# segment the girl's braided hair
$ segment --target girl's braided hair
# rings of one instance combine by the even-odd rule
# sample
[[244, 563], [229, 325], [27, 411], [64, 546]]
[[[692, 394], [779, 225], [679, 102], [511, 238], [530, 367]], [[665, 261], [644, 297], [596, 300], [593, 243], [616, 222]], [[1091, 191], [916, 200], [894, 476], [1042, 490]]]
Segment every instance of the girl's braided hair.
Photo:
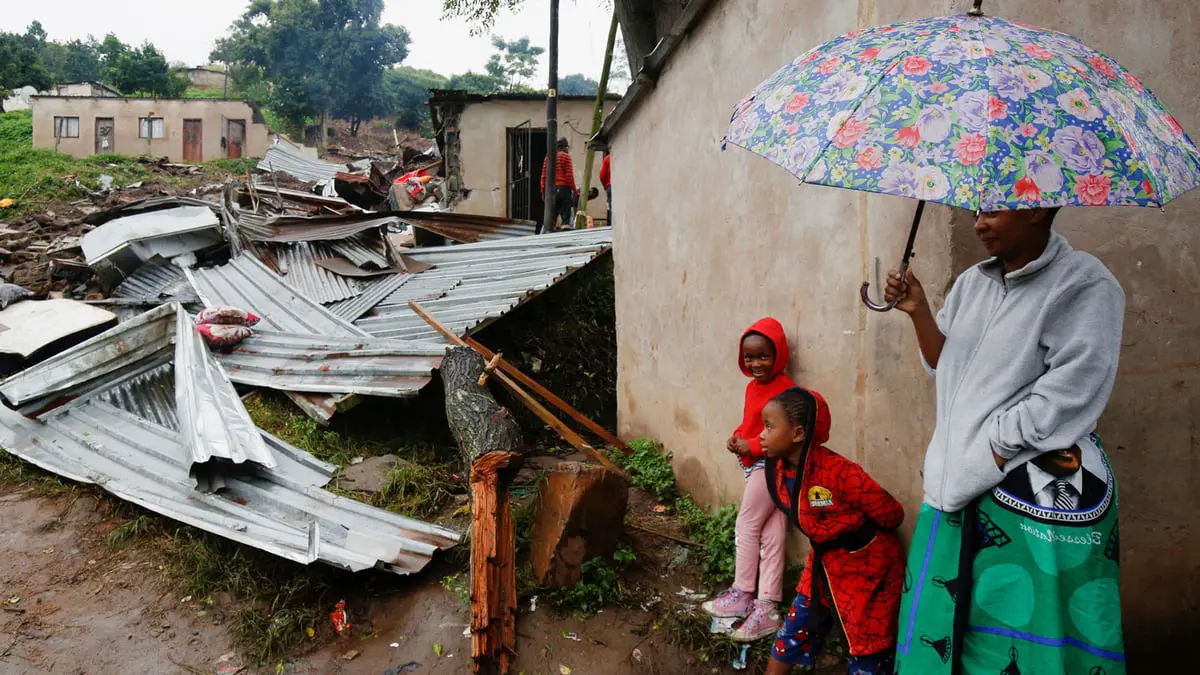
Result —
[[772, 400], [780, 405], [789, 424], [800, 426], [805, 430], [806, 444], [811, 444], [816, 418], [816, 401], [811, 392], [800, 387], [792, 387], [779, 394]]

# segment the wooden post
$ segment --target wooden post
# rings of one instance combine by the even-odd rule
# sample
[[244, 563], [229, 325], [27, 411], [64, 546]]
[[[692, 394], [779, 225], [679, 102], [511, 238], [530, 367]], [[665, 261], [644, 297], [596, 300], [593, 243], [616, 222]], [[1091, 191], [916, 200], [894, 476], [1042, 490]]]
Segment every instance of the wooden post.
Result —
[[579, 211], [576, 215], [575, 225], [577, 229], [586, 224], [587, 214], [588, 196], [591, 186], [591, 180], [594, 163], [595, 152], [590, 143], [591, 139], [596, 137], [602, 126], [604, 113], [603, 108], [605, 100], [618, 27], [618, 21], [616, 9], [614, 9], [609, 31], [605, 56], [598, 88], [596, 105], [586, 155]]
[[519, 451], [523, 444], [518, 426], [510, 411], [499, 405], [479, 380], [486, 370], [486, 364], [480, 355], [470, 348], [460, 347], [449, 350], [439, 371], [444, 384], [447, 420], [465, 462], [469, 467], [472, 504], [471, 565], [471, 615], [472, 654], [475, 672], [506, 675], [515, 656], [517, 599], [516, 587], [515, 538], [508, 490], [509, 482], [522, 463]]

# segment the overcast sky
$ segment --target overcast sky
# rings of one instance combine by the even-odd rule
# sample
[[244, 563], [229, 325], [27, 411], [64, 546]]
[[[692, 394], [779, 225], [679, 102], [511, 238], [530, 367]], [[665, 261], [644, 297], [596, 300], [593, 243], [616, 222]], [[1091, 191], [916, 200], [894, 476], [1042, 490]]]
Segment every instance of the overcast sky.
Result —
[[[59, 0], [49, 3], [14, 0], [3, 0], [4, 10], [0, 12], [0, 31], [23, 32], [30, 22], [38, 19], [52, 40], [63, 41], [93, 35], [99, 39], [111, 31], [123, 41], [137, 45], [146, 40], [153, 42], [171, 62], [181, 61], [193, 66], [205, 63], [215, 41], [248, 6], [248, 0], [159, 0], [147, 3], [104, 3], [93, 0]], [[412, 39], [406, 65], [434, 70], [447, 75], [472, 70], [480, 73], [493, 50], [488, 36], [470, 36], [470, 26], [464, 21], [442, 21], [441, 0], [386, 0], [384, 22], [406, 26]], [[602, 0], [562, 0], [560, 12], [560, 76], [579, 72], [598, 80], [611, 14]], [[509, 39], [528, 35], [536, 46], [548, 45], [549, 0], [527, 0], [521, 12], [504, 12], [495, 24], [494, 33]], [[545, 82], [546, 58], [543, 54], [538, 82]]]

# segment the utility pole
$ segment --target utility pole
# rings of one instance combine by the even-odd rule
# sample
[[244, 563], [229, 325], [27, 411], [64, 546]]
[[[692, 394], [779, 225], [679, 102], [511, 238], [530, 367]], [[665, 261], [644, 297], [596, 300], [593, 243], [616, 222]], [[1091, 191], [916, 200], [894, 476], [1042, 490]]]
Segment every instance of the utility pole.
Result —
[[545, 199], [543, 232], [552, 232], [556, 212], [554, 207], [555, 197], [557, 146], [557, 94], [558, 72], [559, 6], [559, 0], [551, 0], [550, 5], [549, 69], [547, 104], [547, 148], [544, 193]]
[[225, 70], [223, 98], [228, 99], [228, 93], [229, 71], [230, 68], [229, 63], [229, 50], [227, 44], [224, 49], [225, 63]]

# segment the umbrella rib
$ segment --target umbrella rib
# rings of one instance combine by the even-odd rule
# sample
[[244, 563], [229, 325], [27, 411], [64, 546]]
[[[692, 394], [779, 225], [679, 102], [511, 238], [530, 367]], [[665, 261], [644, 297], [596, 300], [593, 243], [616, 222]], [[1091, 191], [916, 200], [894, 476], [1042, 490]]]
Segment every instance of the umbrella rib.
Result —
[[910, 54], [907, 48], [897, 56], [881, 73], [871, 86], [864, 91], [863, 95], [859, 97], [854, 107], [843, 123], [815, 156], [800, 178], [801, 183], [807, 182], [807, 178], [818, 162], [822, 160], [828, 149], [833, 143], [837, 135], [854, 116], [861, 107], [868, 93], [876, 89], [887, 75], [899, 65], [904, 56]]

